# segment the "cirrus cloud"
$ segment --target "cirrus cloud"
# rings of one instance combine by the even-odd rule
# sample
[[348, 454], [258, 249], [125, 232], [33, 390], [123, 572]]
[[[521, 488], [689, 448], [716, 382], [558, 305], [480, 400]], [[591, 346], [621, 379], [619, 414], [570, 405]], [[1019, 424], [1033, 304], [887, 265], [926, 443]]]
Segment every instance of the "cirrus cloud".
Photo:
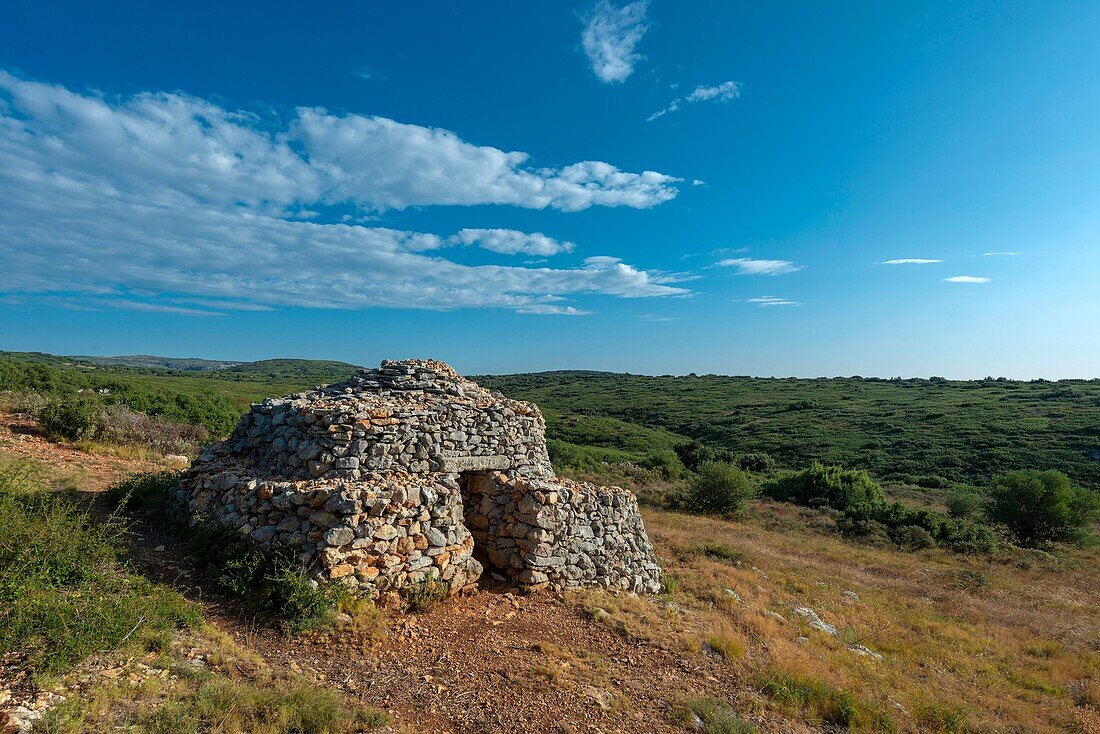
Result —
[[941, 263], [942, 259], [910, 258], [902, 258], [884, 261], [880, 264], [887, 265], [896, 265], [917, 264], [919, 265]]
[[952, 276], [944, 279], [945, 282], [953, 283], [976, 284], [982, 284], [990, 282], [992, 280], [988, 277], [964, 275], [960, 275], [958, 276]]
[[772, 276], [788, 274], [799, 270], [803, 267], [787, 260], [740, 258], [731, 258], [718, 261], [717, 267], [735, 267], [737, 275], [765, 275]]
[[801, 306], [799, 302], [780, 297], [772, 296], [761, 296], [745, 299], [747, 302], [761, 308], [789, 306]]

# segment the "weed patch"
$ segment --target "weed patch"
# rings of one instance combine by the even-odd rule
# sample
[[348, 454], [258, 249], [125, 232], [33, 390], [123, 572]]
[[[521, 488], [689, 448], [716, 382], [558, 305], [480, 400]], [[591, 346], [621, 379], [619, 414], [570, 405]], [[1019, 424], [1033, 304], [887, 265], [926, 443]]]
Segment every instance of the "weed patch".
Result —
[[0, 467], [0, 651], [24, 654], [36, 677], [64, 672], [91, 654], [110, 651], [124, 644], [157, 646], [170, 630], [199, 624], [199, 611], [179, 594], [122, 570], [116, 554], [124, 530], [115, 520], [96, 524], [74, 499], [40, 485], [27, 464], [10, 464]]
[[449, 592], [447, 584], [436, 578], [435, 574], [428, 574], [422, 579], [409, 585], [403, 590], [402, 595], [410, 610], [417, 612], [424, 611], [430, 608], [436, 603], [446, 598]]
[[754, 734], [757, 730], [756, 726], [741, 719], [731, 707], [723, 702], [712, 698], [701, 698], [685, 701], [676, 706], [673, 711], [673, 720], [689, 729], [706, 732], [708, 734]]
[[761, 692], [790, 710], [798, 712], [810, 721], [872, 731], [893, 731], [894, 727], [887, 715], [862, 703], [853, 695], [816, 678], [780, 673], [772, 673], [760, 682]]

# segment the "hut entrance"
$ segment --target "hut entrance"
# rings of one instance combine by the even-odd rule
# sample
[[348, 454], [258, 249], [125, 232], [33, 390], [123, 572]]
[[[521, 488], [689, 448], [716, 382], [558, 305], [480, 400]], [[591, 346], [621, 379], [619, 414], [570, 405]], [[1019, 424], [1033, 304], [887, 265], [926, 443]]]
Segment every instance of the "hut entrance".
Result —
[[460, 474], [459, 481], [463, 505], [464, 522], [474, 539], [474, 557], [491, 573], [507, 576], [513, 574], [512, 561], [516, 544], [512, 537], [502, 537], [501, 531], [506, 522], [504, 509], [511, 498], [510, 487], [497, 481], [489, 471], [467, 471]]

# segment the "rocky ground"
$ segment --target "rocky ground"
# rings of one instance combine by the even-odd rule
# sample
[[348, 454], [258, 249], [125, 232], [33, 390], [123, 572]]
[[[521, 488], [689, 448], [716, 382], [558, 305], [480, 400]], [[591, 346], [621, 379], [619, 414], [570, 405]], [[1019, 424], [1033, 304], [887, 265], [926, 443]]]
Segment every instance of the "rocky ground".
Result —
[[[201, 605], [206, 618], [250, 658], [233, 666], [264, 666], [338, 692], [349, 702], [392, 712], [394, 732], [691, 732], [693, 719], [673, 716], [680, 703], [709, 697], [724, 702], [761, 732], [837, 731], [814, 706], [767, 692], [767, 681], [785, 675], [849, 693], [858, 706], [886, 717], [853, 728], [907, 732], [1100, 732], [1100, 549], [1071, 550], [1056, 555], [1007, 553], [990, 558], [959, 556], [937, 548], [914, 553], [887, 546], [862, 545], [836, 535], [820, 512], [762, 501], [739, 523], [647, 510], [644, 517], [659, 557], [679, 585], [673, 594], [635, 597], [597, 592], [521, 595], [502, 585], [437, 604], [423, 614], [387, 614], [369, 629], [342, 621], [330, 632], [287, 637], [253, 619], [248, 610], [220, 594], [163, 527], [135, 526], [131, 561], [137, 571], [180, 590]], [[73, 487], [96, 494], [132, 472], [160, 468], [162, 463], [86, 452], [42, 439], [28, 420], [5, 415], [0, 422], [0, 453], [42, 461]], [[137, 661], [94, 661], [80, 671], [68, 698], [111, 676], [123, 679], [151, 674]], [[13, 695], [0, 706], [50, 705], [52, 691], [35, 690], [19, 677], [18, 660], [3, 660], [0, 675]], [[175, 646], [198, 664], [215, 658], [206, 641], [177, 640]]]
[[[684, 731], [671, 715], [677, 702], [704, 694], [726, 699], [746, 694], [733, 671], [720, 656], [675, 652], [619, 632], [593, 619], [589, 608], [548, 593], [524, 595], [507, 585], [497, 585], [438, 604], [424, 613], [391, 616], [375, 639], [364, 641], [357, 633], [344, 640], [339, 624], [331, 633], [288, 637], [254, 620], [246, 609], [220, 594], [200, 570], [192, 566], [178, 540], [162, 527], [135, 525], [131, 560], [137, 570], [157, 581], [171, 585], [202, 605], [205, 618], [275, 670], [284, 669], [339, 691], [350, 701], [391, 712], [397, 725], [424, 732], [486, 732], [509, 731], [590, 732]], [[99, 493], [130, 473], [161, 469], [163, 464], [91, 453], [52, 443], [37, 433], [31, 420], [5, 415], [0, 428], [0, 452], [49, 463], [79, 490]], [[5, 705], [42, 709], [55, 699], [51, 693], [24, 688]], [[15, 679], [14, 664], [7, 677]], [[654, 597], [646, 603], [662, 604]]]

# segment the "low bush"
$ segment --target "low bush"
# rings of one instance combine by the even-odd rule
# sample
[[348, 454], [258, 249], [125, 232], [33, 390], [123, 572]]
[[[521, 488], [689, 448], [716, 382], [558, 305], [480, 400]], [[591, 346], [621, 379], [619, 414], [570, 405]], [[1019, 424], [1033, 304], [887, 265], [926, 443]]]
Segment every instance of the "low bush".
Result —
[[949, 495], [946, 501], [948, 512], [952, 517], [967, 519], [976, 516], [982, 508], [984, 501], [981, 495], [971, 490], [956, 490]]
[[704, 463], [718, 461], [730, 463], [733, 458], [731, 453], [723, 449], [716, 449], [694, 440], [674, 446], [674, 451], [688, 470], [697, 472]]
[[300, 567], [296, 552], [292, 548], [264, 549], [248, 542], [231, 529], [198, 526], [189, 533], [188, 544], [196, 561], [205, 563], [218, 572], [218, 584], [234, 595], [243, 598], [280, 625], [287, 632], [294, 633], [326, 626], [331, 623], [342, 599], [351, 593], [345, 587], [332, 583], [319, 583], [308, 578]]
[[994, 478], [989, 487], [990, 504], [988, 511], [990, 518], [1005, 525], [1018, 544], [1025, 547], [1035, 547], [1054, 542], [1084, 542], [1091, 533], [1091, 525], [1100, 513], [1100, 495], [1073, 485], [1065, 474], [1057, 471], [1026, 470], [1006, 473]]
[[689, 508], [702, 513], [730, 516], [736, 515], [743, 509], [745, 501], [756, 494], [756, 488], [747, 475], [734, 465], [723, 462], [708, 461], [700, 466], [697, 475], [691, 482], [686, 499]]
[[990, 553], [996, 546], [996, 536], [988, 526], [925, 509], [908, 507], [898, 502], [888, 503], [884, 492], [867, 472], [822, 465], [816, 462], [807, 469], [770, 482], [764, 488], [764, 492], [774, 498], [814, 507], [826, 507], [840, 512], [836, 527], [845, 533], [881, 537], [885, 531], [894, 542], [914, 550], [940, 543], [958, 552]]
[[765, 473], [773, 470], [775, 465], [774, 460], [767, 453], [759, 452], [751, 452], [739, 456], [737, 460], [738, 467], [743, 470], [760, 473]]
[[764, 490], [776, 499], [812, 506], [827, 506], [857, 516], [870, 514], [875, 507], [886, 504], [885, 493], [866, 471], [846, 469], [838, 466], [826, 466], [816, 461], [809, 467], [772, 483]]
[[23, 389], [25, 390], [0, 390], [0, 408], [8, 412], [26, 414], [37, 416], [42, 409], [48, 403], [47, 399], [37, 392]]
[[73, 441], [93, 436], [99, 429], [103, 420], [103, 411], [101, 406], [91, 401], [78, 398], [71, 398], [64, 400], [53, 400], [46, 402], [38, 412], [37, 417], [39, 423], [46, 435], [55, 439], [64, 439]]
[[661, 450], [648, 453], [640, 463], [643, 468], [659, 472], [664, 479], [673, 480], [680, 478], [685, 473], [685, 466], [675, 452], [671, 450]]
[[203, 426], [177, 422], [158, 416], [151, 416], [131, 410], [123, 405], [109, 406], [103, 413], [95, 438], [108, 443], [127, 445], [145, 446], [164, 454], [194, 454], [198, 448], [209, 440], [210, 434]]
[[904, 525], [895, 529], [891, 534], [892, 539], [897, 543], [908, 550], [916, 551], [936, 546], [936, 540], [925, 528], [915, 525]]

